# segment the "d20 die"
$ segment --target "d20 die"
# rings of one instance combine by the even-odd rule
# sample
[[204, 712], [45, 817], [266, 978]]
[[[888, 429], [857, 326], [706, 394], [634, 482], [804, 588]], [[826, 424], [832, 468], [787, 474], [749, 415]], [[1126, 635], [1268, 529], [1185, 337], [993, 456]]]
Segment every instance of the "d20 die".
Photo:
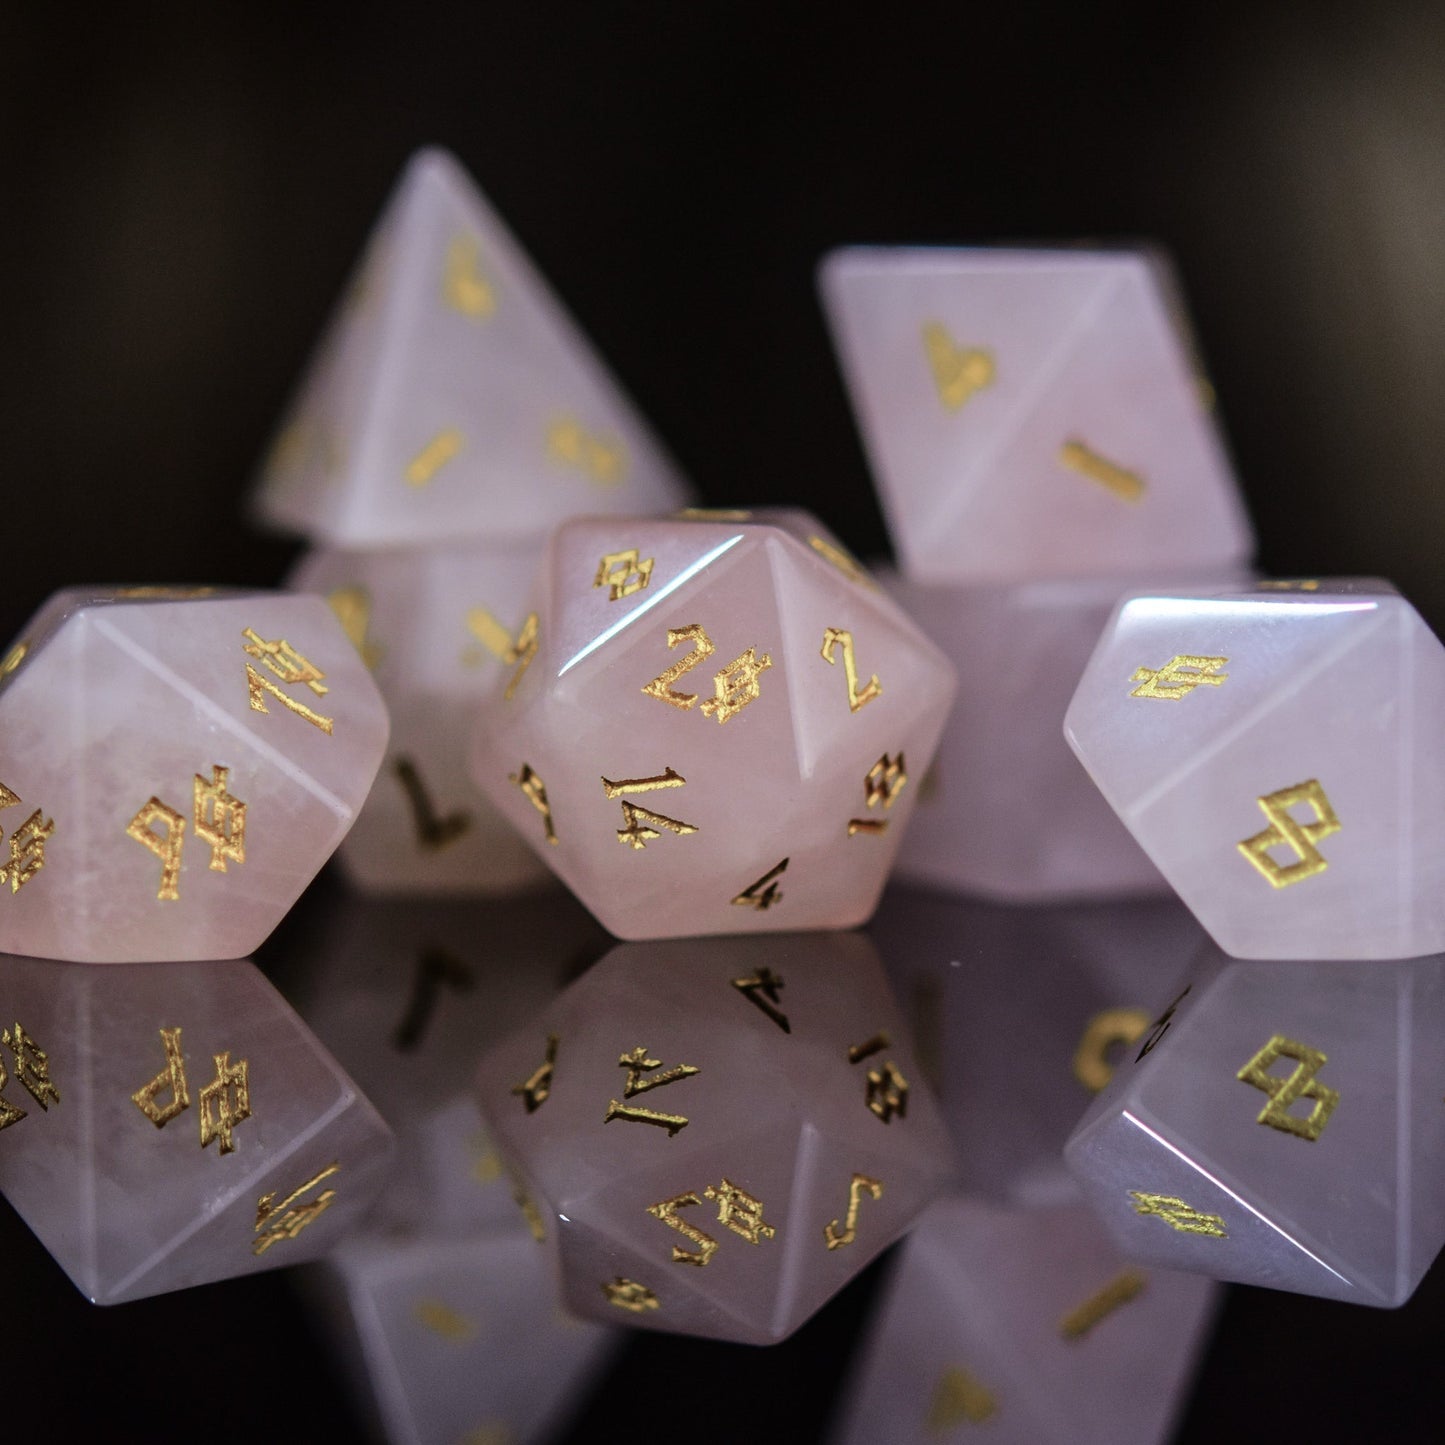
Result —
[[1445, 752], [1433, 738], [1433, 721], [1445, 708], [1445, 650], [1415, 611], [1386, 582], [1309, 580], [1240, 591], [1135, 596], [1121, 603], [1098, 644], [1064, 720], [1067, 738], [1113, 809], [1216, 941], [1232, 955], [1255, 958], [1396, 958], [1445, 950], [1445, 860], [1440, 821], [1445, 814]]
[[864, 920], [874, 906], [913, 803], [909, 780], [927, 769], [954, 689], [950, 665], [832, 538], [806, 513], [691, 513], [675, 519], [581, 520], [562, 526], [552, 539], [524, 630], [530, 641], [504, 688], [485, 705], [472, 754], [472, 776], [601, 921], [618, 936], [637, 938], [777, 929], [846, 927]]
[[391, 1134], [366, 1100], [250, 961], [124, 965], [108, 969], [0, 956], [0, 1008], [7, 1023], [0, 1040], [0, 1189], [84, 1295], [99, 1305], [123, 1302], [311, 1258], [330, 1247], [370, 1205], [393, 1155]]
[[1163, 1445], [1206, 1344], [1221, 1291], [1204, 1280], [1132, 1267], [1112, 1246], [1096, 1222], [1082, 1206], [1002, 1211], [961, 1198], [933, 1205], [909, 1235], [866, 1344], [861, 1368], [833, 1437], [836, 1442], [912, 1442], [980, 1438], [1023, 1445], [1070, 1441], [1070, 1445]]
[[358, 1393], [378, 1419], [385, 1439], [398, 1445], [453, 1445], [470, 1441], [520, 1445], [552, 1439], [618, 1345], [621, 1333], [572, 1318], [557, 1305], [545, 1253], [524, 1229], [464, 1240], [410, 1239], [369, 1233], [353, 1236], [310, 1272], [306, 1284], [324, 1328], [338, 1345]]
[[828, 255], [820, 270], [821, 294], [896, 546], [908, 574], [931, 581], [984, 581], [1126, 572], [1162, 563], [1174, 567], [1229, 565], [1246, 558], [1253, 544], [1229, 465], [1198, 378], [1171, 281], [1159, 257], [1145, 252], [1064, 250], [849, 248]]
[[1205, 967], [1157, 1021], [1138, 1052], [1086, 1114], [1066, 1147], [1069, 1165], [1116, 1243], [1134, 1259], [1237, 1281], [1378, 1306], [1395, 1307], [1409, 1298], [1445, 1240], [1445, 1131], [1438, 1076], [1439, 1041], [1445, 1028], [1445, 958], [1381, 964], [1279, 963], [1265, 968], [1233, 963], [1213, 950]]
[[364, 890], [381, 893], [499, 893], [534, 884], [550, 875], [531, 850], [471, 782], [464, 765], [476, 700], [490, 688], [503, 665], [516, 662], [516, 640], [541, 547], [493, 542], [407, 550], [334, 550], [314, 552], [303, 560], [290, 581], [297, 589], [324, 594], [363, 657], [387, 703], [392, 723], [390, 755], [338, 856], [349, 877]]
[[677, 506], [687, 491], [675, 468], [511, 235], [450, 154], [423, 149], [410, 160], [320, 346], [260, 478], [259, 510], [269, 521], [346, 546], [415, 545], [484, 536], [516, 537], [544, 533], [564, 517], [580, 512], [626, 512]]
[[918, 1075], [871, 945], [859, 935], [835, 934], [618, 947], [527, 1028], [484, 1058], [478, 1077], [481, 1105], [499, 1147], [536, 1204], [560, 1261], [566, 1304], [578, 1314], [655, 1329], [765, 1344], [786, 1337], [893, 1239], [948, 1182], [953, 1164], [946, 1130]]
[[1171, 899], [1021, 909], [951, 897], [891, 884], [870, 927], [915, 1041], [921, 1066], [936, 1095], [958, 1151], [960, 1190], [978, 1198], [1035, 1206], [1074, 1202], [1078, 1190], [1063, 1161], [1063, 1147], [1093, 1095], [1104, 1087], [1167, 1001], [1176, 995], [1208, 941], [1181, 902]]
[[287, 594], [145, 587], [56, 593], [31, 621], [11, 655], [20, 659], [0, 680], [0, 830], [8, 831], [0, 858], [0, 948], [20, 953], [92, 963], [235, 958], [254, 949], [270, 933], [341, 840], [365, 798], [386, 745], [388, 723], [382, 699], [333, 614], [320, 599]]

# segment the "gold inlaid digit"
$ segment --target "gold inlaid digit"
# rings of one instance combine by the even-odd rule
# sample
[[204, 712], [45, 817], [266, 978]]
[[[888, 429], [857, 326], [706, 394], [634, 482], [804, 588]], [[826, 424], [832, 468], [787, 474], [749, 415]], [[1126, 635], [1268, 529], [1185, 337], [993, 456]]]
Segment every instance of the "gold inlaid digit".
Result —
[[1077, 1340], [1082, 1338], [1107, 1316], [1142, 1293], [1147, 1284], [1147, 1276], [1138, 1270], [1130, 1268], [1125, 1270], [1078, 1306], [1064, 1315], [1059, 1324], [1059, 1332], [1066, 1340]]
[[884, 1188], [883, 1183], [855, 1171], [850, 1182], [848, 1204], [844, 1221], [841, 1226], [839, 1220], [835, 1219], [825, 1226], [823, 1231], [826, 1247], [830, 1251], [852, 1244], [856, 1238], [856, 1229], [862, 1195], [866, 1192], [875, 1201], [881, 1197]]
[[639, 1314], [660, 1308], [658, 1297], [652, 1290], [637, 1282], [617, 1275], [612, 1281], [603, 1283], [601, 1287], [608, 1302], [629, 1312]]
[[228, 793], [229, 768], [213, 764], [210, 782], [199, 774], [194, 775], [193, 794], [193, 819], [196, 836], [211, 848], [210, 871], [226, 872], [228, 860], [242, 865], [245, 860], [245, 832], [246, 804]]
[[1113, 462], [1094, 451], [1079, 439], [1071, 439], [1062, 446], [1058, 458], [1062, 465], [1098, 483], [1126, 502], [1135, 503], [1142, 498], [1146, 489], [1146, 482], [1140, 475]]
[[759, 675], [773, 664], [769, 653], [757, 657], [754, 647], [750, 647], [714, 675], [715, 696], [703, 702], [700, 709], [703, 716], [714, 717], [721, 725], [741, 711], [760, 696]]
[[968, 1371], [954, 1365], [943, 1372], [935, 1389], [926, 1423], [931, 1434], [940, 1435], [950, 1432], [963, 1423], [982, 1424], [996, 1414], [999, 1407], [994, 1394]]
[[[1338, 1091], [1317, 1081], [1316, 1076], [1329, 1057], [1323, 1052], [1275, 1033], [1268, 1041], [1237, 1073], [1237, 1079], [1265, 1092], [1271, 1097], [1256, 1119], [1258, 1123], [1309, 1141], [1317, 1141], [1340, 1099]], [[1297, 1066], [1285, 1077], [1272, 1076], [1268, 1070], [1280, 1057], [1294, 1060]], [[1306, 1117], [1290, 1114], [1290, 1106], [1301, 1099], [1314, 1101], [1314, 1107]]]
[[846, 549], [817, 535], [811, 535], [808, 539], [808, 544], [812, 550], [851, 580], [876, 591], [877, 585], [858, 560]]
[[[334, 1161], [277, 1203], [275, 1191], [259, 1196], [254, 1232], [260, 1236], [252, 1242], [252, 1253], [259, 1257], [275, 1244], [283, 1240], [294, 1239], [332, 1204], [338, 1191], [329, 1187], [310, 1201], [298, 1204], [300, 1199], [339, 1171], [339, 1162]], [[267, 1233], [262, 1234], [261, 1230], [268, 1225]]]
[[855, 713], [868, 703], [881, 696], [882, 687], [876, 674], [872, 675], [867, 685], [859, 692], [854, 649], [854, 641], [850, 631], [828, 626], [825, 630], [820, 656], [831, 665], [835, 662], [834, 652], [835, 646], [841, 647], [846, 678], [850, 711]]
[[[43, 809], [37, 809], [11, 832], [7, 844], [8, 857], [0, 868], [0, 889], [8, 884], [13, 895], [44, 869], [46, 845], [56, 829], [54, 819], [43, 819]], [[0, 810], [20, 805], [22, 799], [0, 783]]]
[[1229, 675], [1219, 671], [1230, 659], [1222, 656], [1176, 655], [1157, 670], [1140, 665], [1130, 677], [1131, 682], [1139, 684], [1131, 691], [1130, 696], [1166, 700], [1181, 700], [1199, 686], [1221, 687]]
[[1178, 1197], [1132, 1190], [1128, 1193], [1136, 1202], [1133, 1209], [1140, 1215], [1157, 1217], [1174, 1231], [1219, 1238], [1227, 1237], [1224, 1220], [1219, 1216], [1199, 1212]]
[[369, 637], [372, 600], [366, 589], [360, 586], [348, 586], [331, 590], [326, 599], [348, 639], [355, 646], [368, 670], [374, 670], [381, 660], [383, 648]]
[[527, 615], [515, 642], [508, 649], [502, 660], [509, 665], [516, 662], [516, 668], [504, 692], [504, 700], [511, 700], [523, 676], [531, 664], [539, 648], [539, 620], [536, 612]]
[[528, 1114], [534, 1113], [549, 1097], [558, 1050], [559, 1036], [551, 1033], [547, 1038], [543, 1063], [522, 1083], [512, 1086], [510, 1092], [521, 1097]]
[[732, 905], [751, 907], [759, 911], [765, 911], [783, 898], [777, 881], [787, 869], [790, 859], [785, 857], [770, 870], [730, 900]]
[[[629, 845], [635, 850], [643, 850], [647, 842], [662, 836], [655, 828], [663, 828], [680, 836], [698, 832], [695, 826], [651, 811], [624, 800], [621, 805], [625, 827], [616, 831], [618, 840]], [[660, 789], [683, 786], [687, 781], [670, 767], [666, 767], [664, 773], [655, 777], [629, 780], [613, 781], [606, 778], [601, 779], [606, 796], [610, 799], [617, 799], [628, 793], [641, 793]]]
[[[256, 659], [285, 686], [304, 684], [319, 698], [329, 691], [322, 681], [326, 675], [284, 639], [269, 641], [262, 639], [249, 627], [241, 634], [248, 640], [242, 651]], [[305, 719], [327, 735], [333, 734], [333, 720], [317, 713], [281, 690], [276, 683], [262, 676], [248, 663], [246, 668], [250, 708], [264, 714], [269, 712], [262, 693], [269, 694], [289, 710]]]
[[413, 1316], [425, 1327], [442, 1338], [452, 1342], [459, 1343], [472, 1337], [477, 1332], [474, 1322], [440, 1300], [428, 1298], [417, 1300], [413, 1307]]
[[26, 658], [29, 650], [29, 642], [23, 641], [13, 646], [0, 661], [0, 682], [17, 670]]
[[248, 1064], [246, 1060], [231, 1064], [228, 1050], [213, 1056], [217, 1077], [203, 1087], [200, 1094], [199, 1123], [201, 1147], [205, 1148], [214, 1140], [219, 1140], [219, 1151], [222, 1155], [235, 1151], [231, 1132], [234, 1126], [251, 1117]]
[[[157, 1128], [161, 1128], [189, 1107], [190, 1100], [184, 1066], [180, 1026], [172, 1029], [161, 1027], [160, 1032], [166, 1065], [155, 1078], [132, 1094], [131, 1099], [141, 1111]], [[156, 1104], [157, 1095], [167, 1090], [172, 1094], [169, 1102], [162, 1106]]]
[[[1326, 870], [1328, 862], [1316, 846], [1320, 840], [1341, 830], [1341, 825], [1320, 783], [1311, 779], [1257, 799], [1258, 804], [1271, 824], [1268, 828], [1236, 845], [1239, 852], [1276, 890], [1304, 880]], [[1276, 862], [1267, 851], [1274, 846], [1287, 846], [1296, 855], [1297, 861], [1286, 866]], [[1299, 823], [1288, 810], [1296, 806], [1309, 806], [1315, 813], [1314, 821]]]
[[553, 459], [581, 471], [591, 480], [601, 486], [616, 486], [624, 479], [627, 463], [627, 452], [621, 440], [615, 436], [591, 432], [573, 416], [562, 416], [552, 421], [547, 434], [547, 452]]
[[443, 296], [446, 304], [471, 320], [481, 321], [491, 316], [496, 308], [496, 297], [492, 286], [480, 267], [480, 244], [475, 236], [464, 232], [455, 236], [449, 244], [444, 267]]
[[[870, 767], [864, 781], [866, 807], [871, 810], [881, 802], [885, 810], [889, 809], [908, 781], [904, 754], [900, 751], [896, 759], [892, 759], [885, 753]], [[881, 835], [887, 831], [888, 823], [886, 819], [849, 819], [848, 836], [865, 835]]]
[[[632, 1050], [620, 1056], [618, 1062], [628, 1072], [623, 1092], [626, 1100], [655, 1088], [675, 1083], [700, 1073], [700, 1068], [685, 1063], [664, 1070], [661, 1060], [649, 1058], [646, 1046], [639, 1045]], [[614, 1119], [651, 1124], [666, 1129], [669, 1138], [673, 1137], [690, 1122], [685, 1116], [654, 1111], [640, 1106], [626, 1105], [615, 1099], [610, 1099], [603, 1122], [609, 1122]], [[655, 1069], [664, 1071], [650, 1078], [644, 1076]]]
[[[153, 795], [126, 827], [127, 834], [148, 849], [160, 859], [162, 868], [157, 897], [159, 901], [176, 901], [180, 897], [178, 883], [186, 819]], [[151, 825], [158, 822], [165, 826], [165, 833], [157, 833]]]
[[510, 781], [518, 785], [537, 811], [541, 813], [544, 821], [545, 836], [548, 843], [555, 846], [558, 842], [545, 785], [540, 776], [524, 761], [518, 774], [508, 774]]
[[[869, 1110], [885, 1124], [889, 1123], [895, 1115], [901, 1118], [906, 1117], [909, 1084], [893, 1062], [888, 1059], [881, 1067], [868, 1070], [866, 1074], [865, 1102]], [[861, 1044], [849, 1046], [847, 1053], [849, 1063], [855, 1065], [889, 1047], [889, 1039], [887, 1033], [879, 1033]]]
[[608, 554], [601, 559], [593, 583], [593, 588], [608, 587], [608, 601], [620, 600], [646, 588], [649, 584], [654, 564], [654, 558], [641, 559], [638, 548], [631, 548], [624, 551]]
[[648, 1212], [698, 1246], [696, 1251], [685, 1250], [674, 1244], [670, 1255], [673, 1261], [701, 1267], [706, 1266], [718, 1247], [718, 1242], [678, 1216], [677, 1210], [701, 1205], [701, 1200], [696, 1193], [689, 1191], [647, 1207]]
[[941, 403], [948, 410], [957, 411], [975, 394], [995, 381], [995, 365], [992, 352], [984, 349], [959, 347], [941, 323], [934, 321], [923, 325], [922, 336], [925, 352]]
[[[48, 1103], [60, 1103], [60, 1096], [49, 1075], [49, 1061], [47, 1052], [28, 1034], [17, 1019], [13, 1027], [0, 1031], [0, 1042], [12, 1050], [16, 1081], [21, 1084], [43, 1111], [48, 1111]], [[5, 1086], [0, 1081], [0, 1090]]]
[[429, 484], [443, 467], [463, 450], [465, 440], [462, 432], [455, 428], [447, 428], [435, 435], [426, 444], [409, 462], [405, 470], [405, 478], [407, 485], [413, 488], [420, 488]]
[[1099, 1092], [1108, 1084], [1116, 1067], [1109, 1057], [1110, 1048], [1130, 1045], [1142, 1036], [1150, 1026], [1149, 1015], [1138, 1008], [1113, 1008], [1102, 1011], [1089, 1020], [1073, 1058], [1073, 1073], [1078, 1082], [1091, 1092]]
[[704, 1197], [718, 1205], [718, 1222], [751, 1244], [758, 1245], [762, 1240], [774, 1238], [777, 1230], [762, 1219], [763, 1203], [744, 1189], [724, 1177], [719, 1186], [708, 1186], [704, 1191]]
[[708, 658], [715, 650], [715, 645], [700, 624], [691, 624], [667, 631], [667, 645], [670, 651], [683, 641], [691, 643], [693, 650], [644, 686], [640, 691], [685, 711], [691, 709], [698, 701], [697, 694], [676, 692], [672, 685], [687, 672]]

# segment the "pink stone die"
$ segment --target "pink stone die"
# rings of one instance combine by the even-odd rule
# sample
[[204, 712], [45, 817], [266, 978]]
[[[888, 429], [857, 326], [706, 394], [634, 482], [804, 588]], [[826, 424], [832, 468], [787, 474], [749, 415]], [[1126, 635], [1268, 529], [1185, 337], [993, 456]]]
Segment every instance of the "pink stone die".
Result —
[[612, 933], [631, 938], [852, 926], [871, 915], [917, 792], [905, 785], [928, 766], [955, 688], [952, 666], [824, 529], [804, 512], [687, 512], [672, 518], [587, 519], [565, 524], [551, 541], [517, 647], [517, 663], [482, 713], [471, 757], [473, 778]]
[[7, 656], [0, 679], [0, 949], [87, 963], [234, 958], [253, 950], [269, 934], [340, 841], [366, 796], [387, 740], [385, 705], [338, 622], [321, 599], [285, 594], [147, 587], [58, 592], [31, 621]]

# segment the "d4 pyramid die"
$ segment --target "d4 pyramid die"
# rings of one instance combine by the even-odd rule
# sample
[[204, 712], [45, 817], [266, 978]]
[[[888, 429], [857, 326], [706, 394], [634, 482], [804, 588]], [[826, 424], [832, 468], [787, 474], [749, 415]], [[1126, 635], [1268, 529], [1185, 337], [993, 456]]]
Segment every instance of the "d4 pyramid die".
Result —
[[543, 534], [568, 514], [666, 509], [686, 499], [675, 468], [531, 263], [452, 156], [440, 150], [422, 150], [409, 163], [320, 346], [259, 480], [258, 508], [267, 521], [345, 546], [418, 545], [484, 536], [509, 537]]
[[1445, 1129], [1438, 1068], [1445, 1018], [1445, 958], [1388, 963], [1306, 962], [1237, 963], [1212, 949], [1084, 1117], [1065, 1148], [1069, 1166], [1121, 1251], [1144, 1263], [1380, 1307], [1398, 1306], [1410, 1297], [1445, 1240]]
[[854, 248], [833, 252], [822, 264], [819, 288], [903, 570], [921, 581], [984, 581], [1126, 573], [1163, 564], [1180, 569], [1234, 565], [1251, 551], [1250, 531], [1193, 357], [1170, 277], [1157, 256], [1130, 251]]
[[474, 780], [611, 932], [633, 938], [850, 926], [871, 914], [913, 805], [912, 780], [927, 770], [955, 685], [950, 665], [819, 524], [800, 511], [691, 513], [663, 519], [583, 519], [562, 526], [551, 541], [524, 628], [530, 644], [481, 713], [470, 761]]
[[366, 1211], [382, 1182], [392, 1154], [391, 1134], [366, 1100], [250, 961], [136, 964], [104, 968], [0, 955], [0, 1008], [6, 1023], [0, 1042], [0, 1189], [85, 1296], [108, 1305], [309, 1259], [327, 1249]]
[[58, 593], [35, 615], [11, 653], [12, 664], [0, 681], [0, 870], [0, 949], [91, 963], [238, 958], [267, 937], [335, 848], [365, 799], [385, 747], [389, 723], [381, 697], [332, 612], [319, 598], [272, 593], [143, 587]]
[[869, 940], [854, 933], [621, 946], [608, 954], [535, 1021], [484, 1058], [478, 1074], [479, 1102], [500, 1150], [529, 1195], [560, 1265], [565, 1302], [576, 1314], [647, 1328], [765, 1344], [785, 1338], [888, 1244], [951, 1182], [953, 1163], [946, 1130], [921, 1080]]
[[1436, 738], [1435, 721], [1445, 709], [1445, 649], [1412, 607], [1384, 581], [1307, 579], [1297, 583], [1264, 583], [1252, 590], [1148, 594], [1125, 599], [1106, 627], [1065, 717], [1066, 737], [1115, 812], [1221, 947], [1239, 957], [1380, 959], [1422, 955], [1445, 949], [1445, 754]]

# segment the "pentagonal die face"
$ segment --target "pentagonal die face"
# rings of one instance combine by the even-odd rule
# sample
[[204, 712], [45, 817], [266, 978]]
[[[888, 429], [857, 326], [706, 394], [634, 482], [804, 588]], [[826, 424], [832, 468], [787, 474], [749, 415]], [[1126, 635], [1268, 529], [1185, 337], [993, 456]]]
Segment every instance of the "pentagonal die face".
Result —
[[365, 798], [386, 745], [388, 726], [383, 700], [330, 609], [319, 599], [296, 595], [139, 588], [56, 594], [22, 634], [23, 657], [0, 682], [0, 860], [0, 944], [9, 950], [88, 963], [233, 958], [252, 950], [270, 933], [341, 840]]
[[322, 342], [260, 479], [259, 510], [272, 522], [351, 547], [442, 544], [468, 537], [537, 535], [577, 512], [622, 512], [677, 506], [686, 490], [673, 465], [531, 263], [452, 156], [425, 149], [412, 157]]
[[1136, 571], [1163, 561], [1174, 567], [1228, 565], [1251, 551], [1250, 533], [1166, 275], [1157, 256], [1125, 252], [857, 248], [833, 252], [822, 264], [819, 287], [900, 557], [911, 576], [931, 581], [989, 581]]
[[1409, 1298], [1445, 1240], [1445, 1133], [1438, 1077], [1439, 1041], [1445, 1028], [1445, 960], [1437, 958], [1362, 967], [1348, 963], [1277, 963], [1267, 967], [1233, 963], [1214, 951], [1081, 1121], [1065, 1152], [1089, 1202], [1126, 1254], [1141, 1261], [1227, 1279], [1378, 1306], [1397, 1306]]
[[391, 719], [391, 741], [385, 764], [338, 856], [350, 879], [364, 891], [379, 893], [501, 894], [537, 883], [550, 875], [534, 853], [471, 782], [464, 764], [477, 700], [492, 689], [517, 636], [540, 555], [540, 544], [487, 542], [460, 546], [370, 551], [330, 550], [309, 553], [290, 580], [297, 589], [324, 594], [385, 697]]
[[1066, 715], [1065, 734], [1101, 791], [1150, 857], [1220, 945], [1236, 957], [1376, 959], [1419, 955], [1445, 949], [1445, 767], [1432, 733], [1445, 701], [1445, 651], [1418, 615], [1386, 582], [1312, 580], [1242, 592], [1137, 596], [1122, 603], [1103, 635]]
[[800, 513], [733, 513], [664, 519], [584, 520], [561, 527], [551, 543], [511, 677], [481, 715], [472, 757], [473, 777], [611, 932], [633, 938], [853, 925], [871, 913], [912, 806], [916, 783], [932, 756], [955, 683], [948, 663], [815, 521]]
[[858, 934], [625, 946], [611, 952], [535, 1022], [485, 1058], [478, 1074], [481, 1107], [501, 1151], [532, 1196], [560, 1258], [565, 1299], [575, 1313], [651, 1328], [757, 1343], [772, 1343], [790, 1333], [897, 1235], [951, 1177], [952, 1159], [945, 1129], [921, 1082], [870, 943]]

